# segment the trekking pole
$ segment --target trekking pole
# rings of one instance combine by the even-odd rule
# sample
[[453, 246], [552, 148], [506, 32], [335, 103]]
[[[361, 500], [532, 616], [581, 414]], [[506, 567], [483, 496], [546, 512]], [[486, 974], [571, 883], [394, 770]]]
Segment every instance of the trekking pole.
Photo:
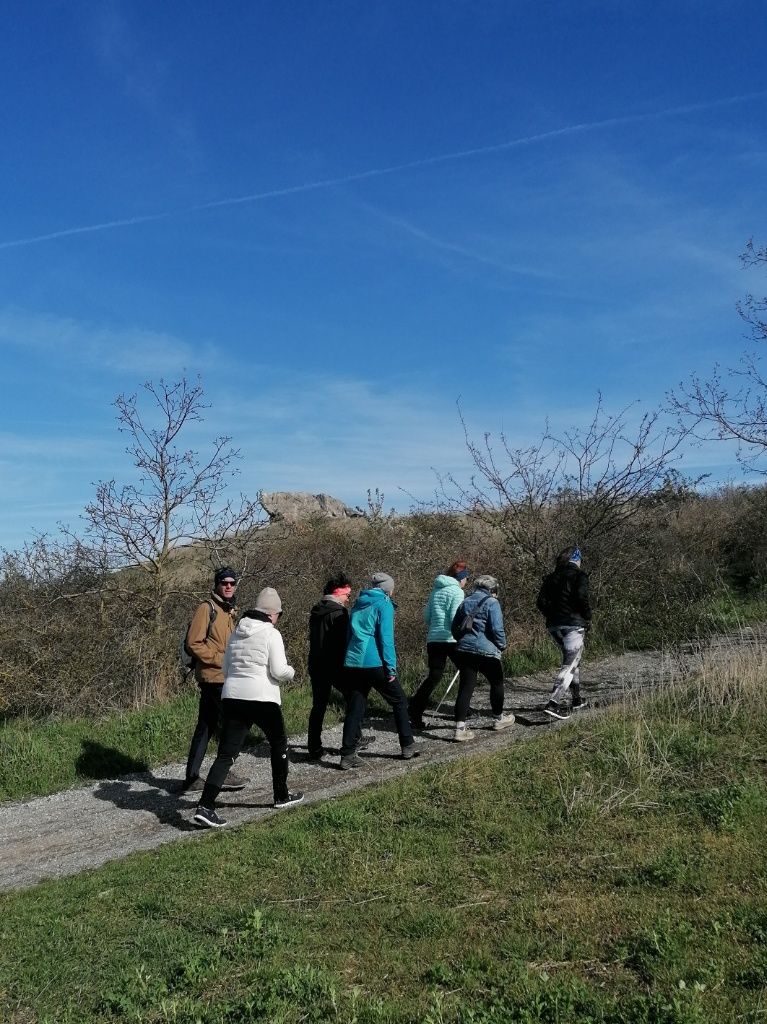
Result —
[[441, 707], [447, 697], [459, 678], [460, 673], [457, 670], [454, 676], [442, 697], [434, 713], [435, 715], [438, 714]]

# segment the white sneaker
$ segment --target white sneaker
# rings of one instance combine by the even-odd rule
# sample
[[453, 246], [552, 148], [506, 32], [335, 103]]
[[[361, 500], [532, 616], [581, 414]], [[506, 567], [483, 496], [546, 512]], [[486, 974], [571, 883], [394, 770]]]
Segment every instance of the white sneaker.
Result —
[[466, 742], [475, 739], [475, 733], [464, 726], [465, 727], [456, 727], [454, 737], [455, 742]]
[[494, 731], [502, 731], [515, 723], [515, 716], [510, 713], [506, 713], [494, 718], [492, 727]]

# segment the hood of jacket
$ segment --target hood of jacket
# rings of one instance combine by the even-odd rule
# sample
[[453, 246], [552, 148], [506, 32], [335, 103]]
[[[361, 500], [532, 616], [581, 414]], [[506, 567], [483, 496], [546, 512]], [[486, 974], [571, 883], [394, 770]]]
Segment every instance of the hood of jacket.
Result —
[[459, 582], [455, 577], [441, 574], [434, 579], [433, 588], [436, 592], [447, 587], [456, 587], [463, 592]]
[[379, 588], [372, 588], [361, 591], [354, 605], [354, 609], [359, 610], [373, 607], [385, 603], [390, 600], [383, 590]]
[[310, 612], [311, 616], [317, 618], [323, 618], [329, 615], [336, 615], [340, 611], [345, 610], [345, 606], [331, 596], [325, 595], [313, 606]]
[[250, 616], [246, 614], [240, 621], [234, 631], [233, 635], [233, 639], [242, 639], [252, 637], [264, 632], [275, 628], [272, 622]]

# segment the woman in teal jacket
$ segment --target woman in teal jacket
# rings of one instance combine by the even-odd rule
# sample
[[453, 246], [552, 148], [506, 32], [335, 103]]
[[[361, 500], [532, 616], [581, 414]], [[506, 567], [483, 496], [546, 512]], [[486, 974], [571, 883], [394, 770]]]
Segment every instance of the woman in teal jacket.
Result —
[[361, 592], [350, 612], [349, 638], [345, 659], [345, 682], [348, 689], [347, 711], [344, 723], [341, 756], [341, 769], [359, 768], [365, 763], [356, 752], [370, 689], [376, 689], [393, 709], [403, 759], [410, 759], [416, 755], [407, 709], [407, 699], [397, 678], [397, 662], [394, 641], [394, 606], [391, 599], [394, 589], [394, 581], [388, 573], [378, 572], [373, 574], [369, 588]]
[[458, 608], [464, 600], [464, 590], [469, 574], [465, 561], [457, 561], [452, 564], [446, 573], [437, 576], [423, 614], [428, 627], [427, 642], [428, 673], [409, 703], [409, 717], [413, 729], [424, 729], [423, 713], [434, 690], [442, 679], [448, 658], [458, 668], [456, 653], [457, 644], [451, 632], [452, 621]]

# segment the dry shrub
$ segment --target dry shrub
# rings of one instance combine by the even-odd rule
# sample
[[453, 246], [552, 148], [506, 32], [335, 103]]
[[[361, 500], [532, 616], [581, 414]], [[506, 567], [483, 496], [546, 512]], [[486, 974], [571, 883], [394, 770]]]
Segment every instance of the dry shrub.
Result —
[[[159, 624], [146, 612], [146, 601], [135, 597], [135, 578], [113, 573], [101, 575], [83, 571], [78, 549], [5, 554], [0, 575], [0, 715], [96, 714], [157, 703], [177, 692], [183, 681], [177, 662], [178, 642], [197, 602], [209, 594], [211, 574], [208, 558], [192, 547], [174, 553], [172, 591], [166, 596], [163, 621]], [[253, 605], [256, 593], [266, 584], [278, 588], [286, 611], [281, 625], [290, 659], [298, 670], [297, 685], [305, 684], [309, 613], [330, 574], [344, 568], [362, 590], [373, 571], [384, 569], [396, 579], [397, 649], [404, 672], [415, 675], [424, 668], [426, 634], [421, 613], [434, 579], [459, 557], [466, 560], [474, 573], [490, 572], [500, 580], [500, 596], [512, 649], [533, 648], [545, 636], [535, 603], [542, 569], [518, 552], [492, 523], [452, 513], [385, 514], [381, 501], [373, 501], [367, 517], [354, 520], [309, 520], [294, 524], [274, 524], [259, 533], [257, 568], [244, 575], [237, 598], [241, 610]], [[729, 490], [705, 497], [668, 487], [646, 502], [620, 529], [585, 548], [596, 610], [592, 644], [632, 647], [670, 645], [711, 629], [705, 603], [721, 591], [732, 566], [728, 559], [756, 544], [756, 515], [767, 500], [767, 491]], [[712, 695], [743, 686], [736, 668], [724, 691], [712, 682]], [[242, 565], [235, 542], [225, 552], [226, 562]], [[557, 527], [566, 540], [570, 527], [564, 514]], [[635, 738], [638, 747], [649, 742], [645, 735]]]

